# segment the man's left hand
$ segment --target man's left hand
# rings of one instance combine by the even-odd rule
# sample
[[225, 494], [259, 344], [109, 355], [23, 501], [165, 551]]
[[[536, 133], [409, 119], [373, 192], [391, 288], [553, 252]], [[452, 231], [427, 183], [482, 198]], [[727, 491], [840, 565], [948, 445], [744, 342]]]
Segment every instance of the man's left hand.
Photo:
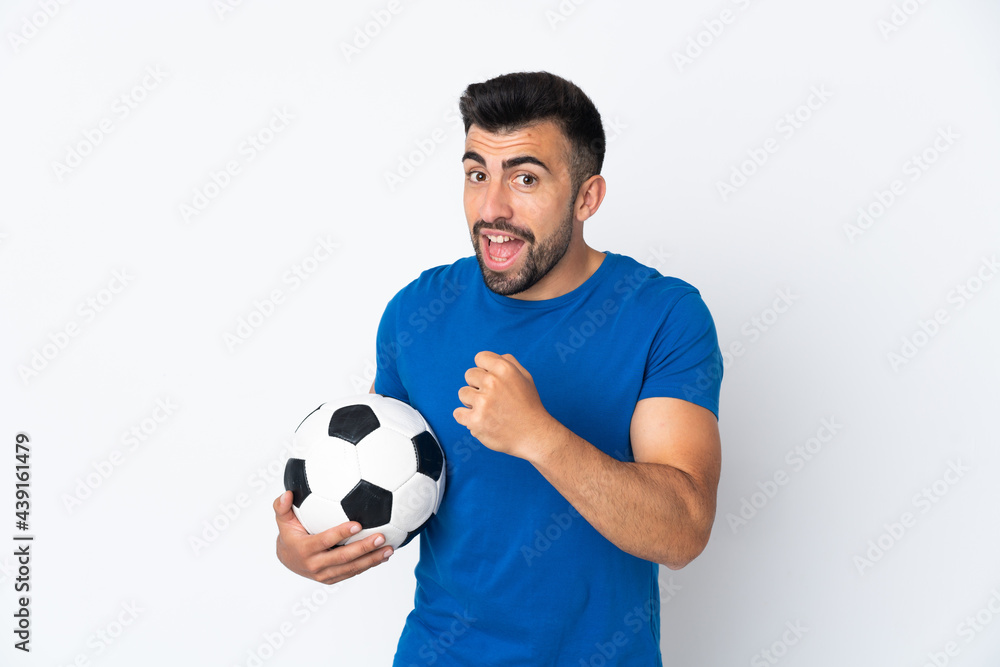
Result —
[[472, 436], [491, 449], [529, 460], [539, 453], [538, 449], [557, 422], [545, 409], [541, 402], [531, 374], [510, 354], [499, 355], [489, 351], [480, 351], [474, 359], [476, 366], [467, 370], [464, 377], [467, 384], [458, 391], [458, 397], [465, 407], [456, 408], [453, 413], [455, 420], [468, 428]]

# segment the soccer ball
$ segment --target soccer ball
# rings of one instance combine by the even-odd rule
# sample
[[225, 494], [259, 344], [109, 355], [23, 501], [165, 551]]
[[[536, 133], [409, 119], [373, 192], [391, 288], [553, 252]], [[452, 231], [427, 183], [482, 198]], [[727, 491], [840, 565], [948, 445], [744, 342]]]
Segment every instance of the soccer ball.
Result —
[[397, 548], [406, 544], [420, 532], [439, 507], [445, 488], [445, 464], [444, 453], [431, 428], [419, 412], [404, 402], [382, 395], [369, 393], [322, 404], [304, 418], [295, 431], [295, 441], [304, 458], [288, 458], [284, 474], [284, 488], [293, 492], [293, 512], [306, 530], [313, 535], [348, 521], [360, 522], [362, 530], [339, 544], [348, 544], [375, 533], [383, 533], [387, 545]]

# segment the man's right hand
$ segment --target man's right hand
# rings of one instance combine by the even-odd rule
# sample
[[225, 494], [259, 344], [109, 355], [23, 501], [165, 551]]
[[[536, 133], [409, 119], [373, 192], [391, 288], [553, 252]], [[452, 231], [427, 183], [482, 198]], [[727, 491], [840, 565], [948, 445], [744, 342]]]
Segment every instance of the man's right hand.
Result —
[[292, 571], [304, 577], [326, 584], [333, 584], [354, 576], [384, 562], [393, 552], [392, 546], [379, 549], [384, 543], [384, 536], [380, 534], [371, 535], [362, 540], [347, 545], [336, 547], [337, 543], [360, 531], [362, 527], [356, 522], [348, 522], [314, 535], [309, 534], [297, 519], [292, 510], [292, 491], [286, 491], [273, 502], [279, 533], [277, 539], [277, 554], [279, 561]]

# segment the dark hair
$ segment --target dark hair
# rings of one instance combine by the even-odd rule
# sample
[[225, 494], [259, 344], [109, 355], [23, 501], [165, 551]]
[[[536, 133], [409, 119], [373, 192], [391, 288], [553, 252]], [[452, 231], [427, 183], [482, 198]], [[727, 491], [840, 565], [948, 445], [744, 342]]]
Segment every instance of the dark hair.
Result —
[[513, 132], [539, 122], [554, 121], [568, 139], [570, 146], [570, 170], [574, 196], [587, 178], [600, 173], [605, 153], [605, 136], [600, 115], [592, 100], [577, 86], [570, 81], [548, 72], [520, 72], [498, 76], [481, 83], [470, 84], [460, 99], [459, 106], [467, 134], [473, 124], [488, 132], [501, 134]]

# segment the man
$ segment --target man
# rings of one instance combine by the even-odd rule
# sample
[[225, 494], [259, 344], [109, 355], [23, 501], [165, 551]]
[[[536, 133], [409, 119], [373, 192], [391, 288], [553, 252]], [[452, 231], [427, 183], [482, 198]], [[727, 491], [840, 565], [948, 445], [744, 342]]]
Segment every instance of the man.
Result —
[[[704, 550], [713, 524], [721, 457], [717, 418], [722, 365], [713, 321], [697, 290], [681, 280], [666, 277], [628, 257], [590, 248], [583, 239], [583, 224], [599, 209], [607, 187], [600, 173], [605, 141], [600, 116], [590, 99], [574, 83], [542, 72], [504, 75], [467, 88], [459, 106], [466, 126], [464, 206], [476, 256], [426, 271], [388, 302], [377, 334], [377, 373], [371, 391], [405, 400], [422, 413], [438, 435], [448, 460], [448, 487], [439, 512], [422, 532], [415, 604], [402, 633], [394, 665], [660, 665], [658, 564], [680, 569]], [[295, 572], [325, 583], [340, 581], [384, 561], [392, 553], [378, 534], [344, 547], [328, 549], [360, 528], [352, 522], [309, 537], [294, 518], [289, 491], [275, 500], [279, 559]]]

